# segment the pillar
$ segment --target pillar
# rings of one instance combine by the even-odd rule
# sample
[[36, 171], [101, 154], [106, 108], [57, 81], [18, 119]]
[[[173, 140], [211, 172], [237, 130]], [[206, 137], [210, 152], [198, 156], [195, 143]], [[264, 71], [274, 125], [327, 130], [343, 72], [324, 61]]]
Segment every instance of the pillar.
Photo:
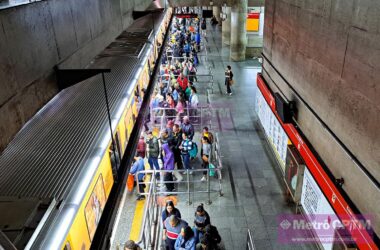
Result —
[[220, 7], [218, 6], [213, 6], [213, 14], [216, 18], [219, 24], [220, 25], [221, 25], [220, 14]]
[[227, 7], [225, 8], [226, 12], [226, 19], [222, 24], [222, 42], [225, 44], [230, 45], [231, 33], [231, 7]]
[[246, 30], [247, 8], [247, 0], [242, 0], [237, 3], [231, 8], [231, 23], [230, 30], [231, 28], [230, 50], [230, 54], [231, 60], [236, 61], [241, 61], [245, 60], [246, 48], [247, 43]]

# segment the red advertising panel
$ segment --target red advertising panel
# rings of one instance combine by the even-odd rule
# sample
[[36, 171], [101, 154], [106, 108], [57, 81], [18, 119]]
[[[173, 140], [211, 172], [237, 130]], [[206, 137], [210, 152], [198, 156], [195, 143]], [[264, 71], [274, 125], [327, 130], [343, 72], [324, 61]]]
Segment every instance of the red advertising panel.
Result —
[[345, 220], [350, 217], [351, 225], [347, 229], [357, 244], [360, 249], [378, 249], [372, 238], [366, 230], [358, 230], [361, 226], [359, 220], [348, 204], [327, 174], [310, 149], [304, 141], [293, 124], [283, 124], [277, 114], [275, 106], [275, 100], [271, 92], [267, 86], [261, 74], [257, 74], [257, 85], [271, 109], [278, 119], [289, 138], [297, 149], [304, 160], [308, 170], [309, 170], [331, 205], [340, 219]]

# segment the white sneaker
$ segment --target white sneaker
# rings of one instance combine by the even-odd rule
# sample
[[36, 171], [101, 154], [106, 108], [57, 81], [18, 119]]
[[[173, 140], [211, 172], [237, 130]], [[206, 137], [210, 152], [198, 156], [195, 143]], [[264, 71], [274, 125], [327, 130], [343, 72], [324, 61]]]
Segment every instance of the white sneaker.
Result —
[[207, 180], [206, 177], [207, 176], [203, 176], [201, 179], [202, 182]]

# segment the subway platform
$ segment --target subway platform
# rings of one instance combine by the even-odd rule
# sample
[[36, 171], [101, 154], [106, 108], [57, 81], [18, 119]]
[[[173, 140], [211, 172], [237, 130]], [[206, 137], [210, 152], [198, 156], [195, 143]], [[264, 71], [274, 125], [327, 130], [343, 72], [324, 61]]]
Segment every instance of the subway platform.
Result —
[[[205, 43], [207, 50], [200, 53], [200, 57], [204, 59], [198, 69], [197, 75], [208, 75], [210, 68], [213, 75], [213, 84], [196, 83], [201, 105], [209, 104], [212, 108], [208, 115], [210, 131], [218, 137], [222, 169], [220, 182], [214, 178], [210, 177], [210, 190], [220, 190], [220, 192], [202, 193], [198, 191], [207, 190], [207, 182], [199, 182], [202, 175], [201, 171], [195, 172], [189, 177], [190, 195], [186, 194], [186, 187], [182, 188], [178, 186], [178, 191], [183, 193], [168, 197], [164, 195], [160, 196], [161, 200], [173, 199], [181, 212], [182, 218], [192, 226], [196, 207], [202, 202], [211, 217], [211, 223], [217, 227], [222, 239], [221, 248], [226, 249], [245, 249], [247, 245], [247, 233], [249, 228], [256, 249], [315, 249], [316, 245], [310, 244], [286, 245], [279, 243], [277, 233], [278, 227], [277, 216], [284, 214], [292, 214], [295, 210], [295, 205], [288, 202], [285, 185], [274, 157], [258, 124], [258, 118], [255, 112], [256, 82], [256, 74], [261, 71], [261, 66], [257, 60], [250, 59], [243, 62], [230, 62], [229, 57], [229, 47], [222, 44], [221, 31], [218, 26], [216, 29], [209, 29]], [[131, 193], [124, 193], [112, 240], [112, 249], [122, 249], [123, 243], [130, 239], [137, 242], [141, 240], [143, 228], [147, 217], [146, 213], [149, 200], [135, 201], [136, 196]], [[227, 65], [231, 65], [235, 81], [232, 96], [227, 95], [224, 83], [224, 71]], [[192, 168], [201, 169], [200, 158], [192, 162]], [[199, 145], [200, 126], [195, 134], [195, 140]], [[159, 210], [157, 223], [161, 222], [161, 210]], [[156, 237], [162, 237], [162, 233], [158, 233]]]

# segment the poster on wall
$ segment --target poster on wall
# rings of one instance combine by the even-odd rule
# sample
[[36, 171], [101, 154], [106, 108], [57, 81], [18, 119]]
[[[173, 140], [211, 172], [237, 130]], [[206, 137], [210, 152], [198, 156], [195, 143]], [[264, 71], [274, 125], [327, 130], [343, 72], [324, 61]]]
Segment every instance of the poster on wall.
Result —
[[97, 181], [90, 197], [86, 205], [85, 210], [85, 215], [88, 231], [90, 238], [92, 242], [97, 227], [99, 223], [102, 214], [106, 201], [106, 196], [104, 188], [103, 178], [101, 174]]
[[285, 171], [285, 166], [287, 151], [288, 138], [280, 123], [265, 100], [259, 89], [257, 89], [256, 104], [255, 110], [259, 118], [260, 122], [269, 141], [271, 146], [274, 150], [277, 158], [280, 163], [283, 174]]
[[[337, 216], [316, 182], [310, 172], [307, 168], [305, 168], [304, 175], [303, 185], [301, 197], [301, 204], [304, 211], [308, 220], [315, 225], [322, 223], [324, 223], [323, 230], [314, 227], [314, 234], [325, 250], [330, 250], [333, 246], [331, 239], [334, 239], [335, 229], [333, 225], [339, 225], [332, 222], [334, 220], [336, 220]], [[325, 225], [330, 225], [329, 227], [325, 227]]]

